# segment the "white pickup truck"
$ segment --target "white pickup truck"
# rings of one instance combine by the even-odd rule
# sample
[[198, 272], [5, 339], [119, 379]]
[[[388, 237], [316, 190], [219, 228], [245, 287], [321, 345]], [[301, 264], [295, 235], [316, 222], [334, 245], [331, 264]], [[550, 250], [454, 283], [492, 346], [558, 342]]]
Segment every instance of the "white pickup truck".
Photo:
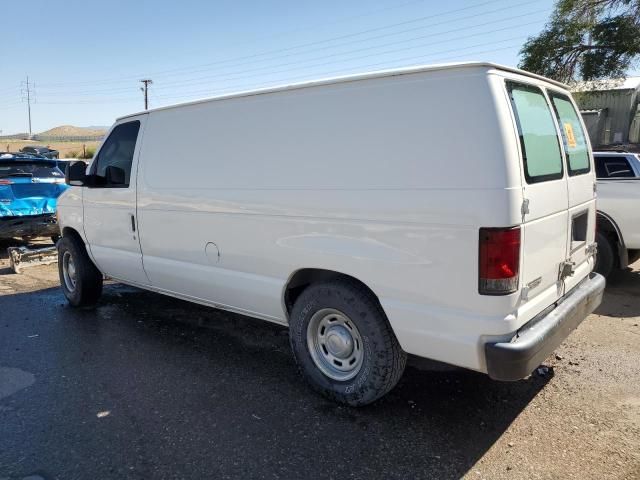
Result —
[[596, 238], [598, 246], [597, 262], [595, 269], [606, 277], [615, 269], [624, 268], [640, 259], [640, 157], [633, 153], [607, 152], [594, 152], [597, 180], [597, 233]]

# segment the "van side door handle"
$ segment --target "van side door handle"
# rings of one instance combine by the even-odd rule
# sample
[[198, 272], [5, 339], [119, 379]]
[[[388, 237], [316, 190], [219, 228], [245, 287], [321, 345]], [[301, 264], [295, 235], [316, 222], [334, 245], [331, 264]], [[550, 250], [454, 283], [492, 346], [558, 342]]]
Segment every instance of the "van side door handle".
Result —
[[132, 232], [134, 232], [135, 234], [136, 228], [135, 222], [135, 218], [134, 214], [130, 214], [131, 226]]

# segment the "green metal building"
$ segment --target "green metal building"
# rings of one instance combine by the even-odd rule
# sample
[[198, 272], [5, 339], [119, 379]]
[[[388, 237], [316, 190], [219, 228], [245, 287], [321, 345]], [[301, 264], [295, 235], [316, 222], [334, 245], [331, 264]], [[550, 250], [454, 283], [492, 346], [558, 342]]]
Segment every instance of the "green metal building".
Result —
[[571, 90], [579, 106], [589, 134], [594, 150], [609, 150], [616, 149], [640, 152], [640, 112], [639, 108], [640, 94], [640, 77], [628, 77], [630, 78], [595, 82], [579, 82]]

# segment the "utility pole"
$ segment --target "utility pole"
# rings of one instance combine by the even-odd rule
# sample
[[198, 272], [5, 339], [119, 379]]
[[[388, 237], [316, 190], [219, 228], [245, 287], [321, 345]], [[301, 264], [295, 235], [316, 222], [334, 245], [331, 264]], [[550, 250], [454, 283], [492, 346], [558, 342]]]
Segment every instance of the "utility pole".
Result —
[[144, 79], [139, 81], [144, 84], [144, 87], [139, 88], [144, 92], [144, 102], [145, 110], [148, 110], [148, 86], [154, 82], [150, 79]]
[[31, 115], [31, 111], [30, 107], [32, 94], [34, 94], [33, 88], [34, 88], [33, 84], [29, 84], [29, 78], [27, 75], [26, 80], [27, 81], [22, 83], [23, 88], [22, 89], [23, 101], [26, 99], [28, 110], [29, 135], [30, 140], [32, 136]]

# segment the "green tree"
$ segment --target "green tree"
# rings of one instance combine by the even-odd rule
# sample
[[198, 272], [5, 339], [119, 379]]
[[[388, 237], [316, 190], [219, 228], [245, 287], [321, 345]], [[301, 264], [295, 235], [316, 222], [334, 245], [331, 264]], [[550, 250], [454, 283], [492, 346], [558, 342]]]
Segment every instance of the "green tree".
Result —
[[528, 39], [520, 52], [521, 57], [520, 68], [564, 82], [575, 80], [597, 80], [607, 78], [622, 77], [629, 68], [634, 66], [640, 57], [640, 0], [559, 0], [556, 4], [552, 17], [543, 30], [538, 36]]

